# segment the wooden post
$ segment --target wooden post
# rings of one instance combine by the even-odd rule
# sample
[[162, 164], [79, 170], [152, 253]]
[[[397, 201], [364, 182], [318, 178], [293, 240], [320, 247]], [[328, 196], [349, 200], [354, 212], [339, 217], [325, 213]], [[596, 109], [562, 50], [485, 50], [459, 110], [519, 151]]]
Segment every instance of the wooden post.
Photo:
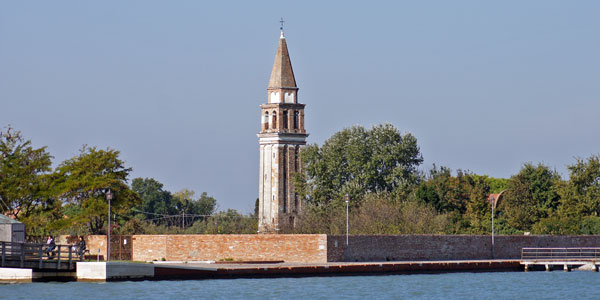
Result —
[[57, 260], [57, 267], [55, 268], [60, 269], [61, 255], [61, 249], [62, 245], [58, 245]]
[[72, 267], [72, 253], [73, 247], [71, 246], [69, 246], [68, 261], [68, 265], [69, 271]]
[[570, 272], [571, 270], [569, 266], [567, 265], [569, 264], [564, 264], [564, 271], [566, 272]]
[[122, 237], [123, 236], [119, 235], [119, 260], [122, 260]]
[[550, 264], [545, 264], [545, 268], [546, 272], [550, 272], [551, 270]]
[[20, 267], [23, 268], [24, 268], [25, 253], [24, 248], [24, 243], [20, 243], [21, 256], [20, 263]]
[[524, 271], [527, 272], [529, 271], [529, 266], [530, 265], [526, 264], [524, 266]]
[[6, 266], [5, 265], [6, 253], [6, 245], [4, 241], [2, 241], [2, 267]]
[[38, 250], [39, 260], [39, 269], [42, 269], [43, 265], [43, 244], [39, 244]]

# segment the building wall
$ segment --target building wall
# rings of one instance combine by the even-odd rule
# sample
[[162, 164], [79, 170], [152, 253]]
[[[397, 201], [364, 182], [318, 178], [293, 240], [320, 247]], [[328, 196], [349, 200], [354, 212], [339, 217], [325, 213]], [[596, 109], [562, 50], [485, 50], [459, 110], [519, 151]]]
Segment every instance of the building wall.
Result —
[[308, 262], [323, 263], [327, 262], [327, 236], [318, 234], [283, 235], [277, 234], [261, 235], [250, 234], [246, 235], [133, 235], [133, 261], [140, 261], [164, 260], [171, 261], [217, 261], [224, 260], [247, 261], [275, 261], [280, 260], [288, 262], [297, 262], [304, 263]]
[[[86, 244], [86, 248], [90, 251], [90, 255], [95, 257], [99, 254], [102, 260], [106, 257], [107, 249], [107, 239], [106, 235], [89, 235], [84, 237]], [[63, 245], [74, 245], [79, 241], [77, 236], [64, 235], [60, 235], [55, 238], [55, 243]]]
[[[327, 236], [328, 252], [328, 261], [384, 261], [391, 260], [402, 261], [411, 260], [415, 261], [422, 260], [461, 260], [488, 259], [492, 258], [491, 236], [486, 235], [363, 235], [349, 236], [349, 247], [345, 246], [346, 236]], [[515, 235], [511, 236], [495, 236], [495, 259], [519, 259], [521, 255], [521, 248], [528, 247], [600, 247], [600, 236], [593, 235], [579, 236], [531, 235], [532, 236]]]

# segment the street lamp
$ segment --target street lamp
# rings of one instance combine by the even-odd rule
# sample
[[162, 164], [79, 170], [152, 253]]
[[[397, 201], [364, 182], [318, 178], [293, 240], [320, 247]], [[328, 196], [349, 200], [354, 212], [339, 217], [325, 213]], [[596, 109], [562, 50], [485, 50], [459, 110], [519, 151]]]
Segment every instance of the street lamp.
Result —
[[110, 219], [111, 205], [111, 201], [113, 198], [113, 194], [111, 190], [109, 188], [108, 191], [106, 193], [106, 198], [108, 201], [108, 227], [107, 240], [108, 238], [107, 245], [107, 257], [106, 262], [110, 261], [110, 242], [111, 224]]
[[495, 202], [496, 198], [493, 196], [491, 197], [492, 215], [492, 233], [491, 237], [492, 255], [492, 259], [496, 258], [495, 257], [494, 240], [494, 213], [496, 201]]
[[345, 195], [346, 211], [346, 246], [348, 246], [349, 242], [348, 243], [349, 225], [349, 201], [350, 199], [349, 194], [347, 194]]

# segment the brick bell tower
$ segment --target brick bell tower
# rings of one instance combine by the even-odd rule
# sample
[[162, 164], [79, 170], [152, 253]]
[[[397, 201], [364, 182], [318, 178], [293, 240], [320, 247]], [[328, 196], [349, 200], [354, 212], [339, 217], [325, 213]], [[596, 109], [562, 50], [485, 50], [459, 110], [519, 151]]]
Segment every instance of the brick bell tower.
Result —
[[267, 104], [261, 104], [261, 130], [258, 135], [260, 148], [259, 210], [258, 229], [259, 233], [277, 233], [281, 227], [294, 227], [296, 216], [302, 206], [301, 200], [294, 191], [293, 180], [294, 173], [300, 171], [301, 165], [299, 156], [301, 149], [306, 143], [307, 134], [304, 127], [304, 110], [305, 104], [298, 103], [298, 91], [287, 47], [286, 40], [282, 27], [278, 46], [267, 90], [268, 98]]

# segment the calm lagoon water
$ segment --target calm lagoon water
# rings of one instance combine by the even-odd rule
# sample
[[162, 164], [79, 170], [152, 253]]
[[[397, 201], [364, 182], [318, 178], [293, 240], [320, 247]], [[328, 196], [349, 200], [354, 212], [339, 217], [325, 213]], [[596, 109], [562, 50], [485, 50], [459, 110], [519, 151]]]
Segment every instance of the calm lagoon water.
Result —
[[0, 299], [142, 299], [146, 300], [163, 299], [362, 299], [528, 299], [600, 299], [600, 273], [586, 272], [569, 272], [556, 271], [548, 272], [452, 273], [442, 274], [328, 277], [257, 279], [167, 281], [118, 282], [104, 283], [85, 283], [81, 282], [9, 284], [0, 285]]

